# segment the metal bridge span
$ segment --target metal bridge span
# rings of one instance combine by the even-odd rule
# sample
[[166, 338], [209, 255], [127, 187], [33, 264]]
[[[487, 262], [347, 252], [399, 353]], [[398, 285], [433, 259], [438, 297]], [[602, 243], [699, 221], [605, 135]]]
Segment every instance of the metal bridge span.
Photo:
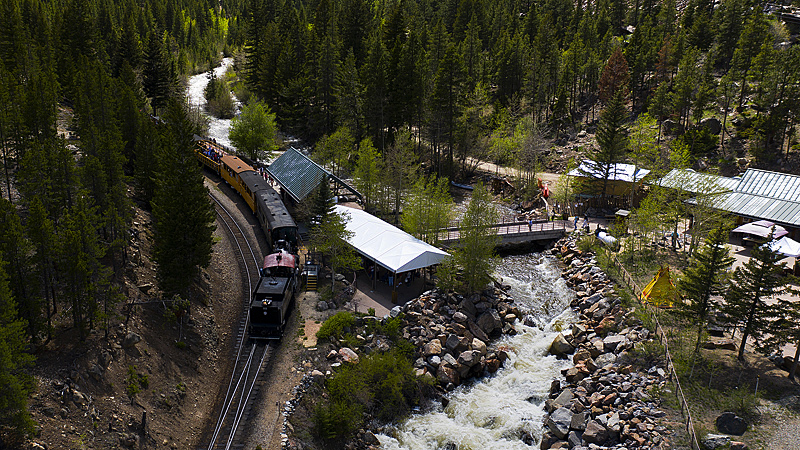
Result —
[[[497, 246], [500, 247], [560, 239], [566, 233], [567, 223], [569, 221], [557, 220], [555, 221], [543, 221], [533, 222], [529, 228], [528, 222], [522, 221], [513, 221], [496, 224], [491, 226], [491, 231], [499, 237]], [[457, 225], [443, 229], [440, 235], [439, 243], [445, 246], [453, 246], [457, 245], [461, 235], [461, 227]]]

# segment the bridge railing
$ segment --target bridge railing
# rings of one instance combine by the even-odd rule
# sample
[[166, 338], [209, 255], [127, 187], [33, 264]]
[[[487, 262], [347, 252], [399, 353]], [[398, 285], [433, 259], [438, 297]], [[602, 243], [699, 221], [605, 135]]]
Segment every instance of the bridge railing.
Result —
[[[526, 221], [515, 220], [494, 224], [489, 226], [489, 232], [500, 236], [507, 235], [523, 236], [528, 235], [533, 235], [555, 231], [566, 231], [566, 221], [561, 220], [551, 221], [542, 220], [534, 221], [530, 224]], [[460, 222], [456, 222], [441, 231], [439, 237], [439, 241], [450, 241], [459, 239], [462, 228]]]

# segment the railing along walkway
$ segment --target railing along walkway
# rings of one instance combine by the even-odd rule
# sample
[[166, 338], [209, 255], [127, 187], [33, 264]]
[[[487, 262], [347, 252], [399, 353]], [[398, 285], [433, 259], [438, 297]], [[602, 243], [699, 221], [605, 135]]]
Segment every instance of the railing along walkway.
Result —
[[[507, 222], [503, 222], [489, 226], [489, 232], [498, 236], [503, 240], [511, 238], [520, 238], [524, 241], [527, 236], [531, 240], [548, 239], [553, 235], [561, 236], [566, 230], [566, 225], [567, 221], [560, 220], [552, 221], [536, 221], [531, 224], [525, 221], [520, 221], [514, 220]], [[451, 226], [442, 230], [439, 235], [439, 241], [445, 243], [454, 242], [460, 240], [462, 228], [461, 224], [457, 222]]]
[[686, 420], [686, 430], [690, 437], [690, 445], [693, 450], [700, 450], [701, 448], [698, 443], [693, 420], [691, 416], [687, 400], [677, 375], [675, 368], [669, 349], [669, 345], [666, 334], [658, 319], [655, 308], [648, 304], [641, 301], [641, 297], [642, 291], [637, 284], [632, 276], [618, 260], [615, 254], [611, 254], [611, 261], [622, 281], [629, 287], [636, 297], [640, 304], [648, 313], [656, 324], [656, 333], [660, 341], [664, 348], [664, 356], [666, 360], [669, 377], [674, 379], [676, 387], [676, 395], [681, 407], [681, 412]]

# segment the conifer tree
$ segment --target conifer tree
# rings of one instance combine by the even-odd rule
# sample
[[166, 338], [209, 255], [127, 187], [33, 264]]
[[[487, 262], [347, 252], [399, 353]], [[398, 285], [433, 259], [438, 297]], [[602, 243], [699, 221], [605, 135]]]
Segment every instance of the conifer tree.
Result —
[[[772, 251], [766, 246], [754, 246], [751, 251], [751, 257], [743, 266], [737, 267], [732, 276], [731, 284], [726, 296], [723, 311], [729, 323], [743, 327], [741, 342], [737, 358], [743, 361], [745, 348], [748, 338], [754, 338], [757, 346], [767, 332], [770, 321], [785, 316], [780, 308], [781, 304], [771, 305], [766, 304], [772, 297], [784, 293], [787, 289], [788, 279], [783, 274], [784, 264], [777, 263], [784, 256]], [[768, 238], [768, 242], [772, 240], [773, 229]]]
[[10, 426], [18, 435], [25, 435], [34, 431], [34, 423], [30, 417], [27, 407], [28, 395], [34, 386], [33, 379], [25, 370], [34, 362], [33, 356], [26, 352], [25, 321], [18, 319], [15, 302], [8, 285], [4, 262], [0, 254], [0, 427]]
[[627, 145], [627, 128], [628, 114], [623, 101], [623, 89], [618, 89], [601, 114], [596, 137], [599, 148], [595, 150], [590, 150], [587, 156], [592, 162], [591, 172], [586, 175], [597, 179], [597, 183], [601, 186], [597, 190], [601, 193], [601, 202], [605, 203], [609, 181], [615, 174], [616, 164], [624, 161]]
[[317, 198], [312, 208], [312, 214], [320, 218], [312, 230], [312, 242], [316, 250], [323, 254], [331, 270], [331, 289], [335, 294], [335, 275], [337, 271], [356, 270], [361, 267], [361, 261], [355, 251], [346, 241], [353, 234], [345, 228], [349, 218], [337, 213], [334, 208], [335, 201], [329, 195], [328, 180], [324, 179], [317, 190]]
[[167, 112], [167, 128], [164, 135], [158, 184], [152, 201], [154, 225], [153, 252], [157, 267], [157, 276], [161, 289], [166, 296], [179, 295], [187, 299], [190, 285], [199, 274], [200, 269], [208, 266], [211, 258], [215, 217], [201, 173], [198, 169], [192, 138], [194, 130], [187, 116], [183, 105], [172, 99]]
[[697, 327], [697, 336], [695, 348], [695, 352], [699, 352], [703, 329], [706, 325], [710, 315], [718, 306], [718, 302], [715, 297], [724, 292], [727, 280], [725, 273], [735, 260], [729, 256], [729, 250], [726, 246], [728, 235], [728, 229], [721, 225], [712, 230], [704, 245], [696, 252], [683, 276], [679, 281], [678, 286], [685, 296], [685, 301], [680, 304], [678, 311]]
[[458, 246], [453, 249], [453, 259], [456, 265], [462, 269], [462, 287], [468, 294], [482, 290], [490, 282], [495, 263], [494, 256], [494, 250], [497, 240], [497, 236], [490, 227], [496, 223], [498, 214], [491, 201], [490, 193], [480, 182], [474, 188], [466, 210], [460, 222], [460, 234]]

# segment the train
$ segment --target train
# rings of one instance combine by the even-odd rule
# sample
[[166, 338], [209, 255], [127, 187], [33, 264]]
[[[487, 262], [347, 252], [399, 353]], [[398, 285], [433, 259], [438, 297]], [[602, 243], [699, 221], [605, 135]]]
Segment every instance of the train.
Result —
[[298, 227], [276, 190], [270, 184], [266, 172], [251, 165], [212, 140], [195, 136], [195, 151], [201, 165], [218, 175], [240, 194], [251, 211], [257, 218], [271, 250], [264, 258], [264, 262], [260, 270], [260, 277], [251, 295], [249, 317], [247, 329], [251, 339], [277, 340], [281, 338], [290, 311], [293, 306], [299, 285], [299, 240]]

